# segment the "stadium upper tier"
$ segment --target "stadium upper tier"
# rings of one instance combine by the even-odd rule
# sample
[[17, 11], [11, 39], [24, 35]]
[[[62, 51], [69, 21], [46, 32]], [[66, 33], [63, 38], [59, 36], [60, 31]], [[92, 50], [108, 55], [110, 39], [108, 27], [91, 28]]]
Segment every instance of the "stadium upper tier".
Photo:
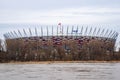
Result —
[[91, 37], [95, 37], [106, 38], [116, 40], [116, 39], [118, 35], [119, 34], [115, 31], [107, 29], [105, 29], [97, 27], [92, 27], [76, 26], [63, 26], [57, 25], [59, 26], [53, 26], [37, 27], [31, 28], [19, 30], [14, 31], [6, 33], [7, 34], [4, 34], [5, 39], [14, 39], [19, 38], [34, 37], [41, 37], [50, 36], [48, 37], [53, 36], [75, 36], [84, 37], [82, 36]]

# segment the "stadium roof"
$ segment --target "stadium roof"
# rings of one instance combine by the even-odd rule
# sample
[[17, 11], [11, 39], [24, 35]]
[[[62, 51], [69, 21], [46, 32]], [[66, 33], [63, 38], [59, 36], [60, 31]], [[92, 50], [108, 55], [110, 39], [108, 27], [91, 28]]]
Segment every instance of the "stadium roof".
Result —
[[25, 28], [21, 30], [10, 31], [10, 32], [4, 34], [4, 37], [7, 39], [23, 37], [27, 37], [42, 36], [64, 36], [68, 35], [66, 36], [72, 36], [70, 35], [75, 36], [90, 36], [103, 37], [115, 39], [118, 37], [118, 33], [116, 31], [102, 28], [98, 27], [81, 26], [66, 26], [58, 25], [56, 26], [37, 26], [37, 27], [35, 26], [31, 28]]

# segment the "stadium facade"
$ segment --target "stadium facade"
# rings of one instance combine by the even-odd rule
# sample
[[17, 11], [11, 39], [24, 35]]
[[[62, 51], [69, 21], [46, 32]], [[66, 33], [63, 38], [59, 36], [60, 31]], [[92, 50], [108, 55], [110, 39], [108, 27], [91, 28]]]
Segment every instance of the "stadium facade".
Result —
[[[94, 40], [98, 41], [97, 40], [107, 43], [109, 42], [113, 44], [114, 46], [118, 35], [118, 33], [117, 32], [112, 30], [99, 28], [97, 27], [92, 27], [76, 26], [65, 26], [60, 25], [56, 26], [53, 26], [39, 27], [32, 29], [31, 28], [9, 32], [5, 34], [4, 35], [6, 41], [7, 49], [8, 51], [12, 51], [11, 45], [15, 46], [16, 47], [20, 47], [17, 42], [22, 41], [24, 44], [24, 46], [27, 46], [29, 42], [30, 43], [35, 43], [34, 46], [31, 46], [32, 51], [33, 50], [37, 50], [45, 48], [47, 48], [48, 50], [49, 46], [54, 47], [62, 46], [61, 47], [66, 51], [67, 49], [67, 51], [71, 49], [67, 43], [76, 42], [74, 43], [78, 46], [76, 47], [79, 51], [81, 49], [83, 45], [89, 43], [89, 42]], [[16, 45], [15, 43], [16, 41]], [[17, 49], [16, 50], [17, 52]]]

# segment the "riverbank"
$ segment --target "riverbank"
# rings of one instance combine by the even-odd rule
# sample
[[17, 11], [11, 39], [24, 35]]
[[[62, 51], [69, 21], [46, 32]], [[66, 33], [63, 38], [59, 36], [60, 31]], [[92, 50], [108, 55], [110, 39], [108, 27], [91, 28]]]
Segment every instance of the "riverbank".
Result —
[[15, 64], [47, 64], [60, 63], [120, 63], [120, 61], [28, 61], [24, 62], [16, 61], [10, 61], [12, 62], [7, 62], [6, 64], [10, 63]]

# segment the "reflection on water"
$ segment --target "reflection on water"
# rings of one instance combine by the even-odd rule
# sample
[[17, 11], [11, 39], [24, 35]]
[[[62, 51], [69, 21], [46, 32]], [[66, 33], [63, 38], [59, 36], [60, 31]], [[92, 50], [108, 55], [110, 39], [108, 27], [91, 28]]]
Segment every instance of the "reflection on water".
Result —
[[119, 76], [120, 72], [120, 63], [54, 63], [52, 64], [0, 64], [0, 80], [120, 80]]

